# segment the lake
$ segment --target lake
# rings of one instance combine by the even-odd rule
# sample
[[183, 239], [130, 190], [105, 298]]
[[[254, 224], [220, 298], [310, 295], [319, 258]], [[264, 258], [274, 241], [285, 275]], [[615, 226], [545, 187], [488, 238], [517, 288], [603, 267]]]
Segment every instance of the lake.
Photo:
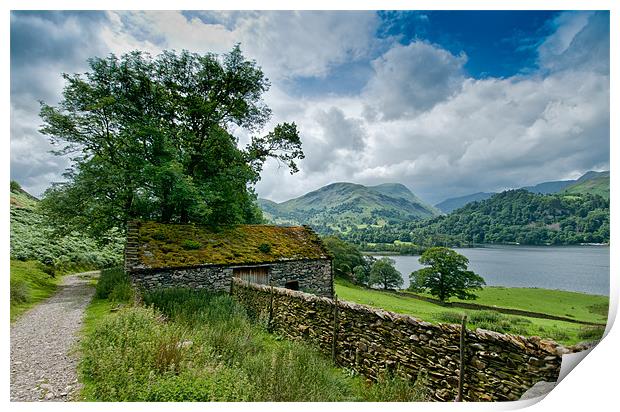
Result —
[[[610, 266], [610, 248], [605, 246], [499, 246], [494, 246], [454, 249], [469, 259], [469, 268], [484, 278], [488, 286], [533, 287], [581, 292], [609, 296]], [[393, 256], [388, 256], [396, 261], [396, 267], [403, 276], [405, 289], [409, 284], [409, 273], [424, 267], [418, 263], [419, 256]]]

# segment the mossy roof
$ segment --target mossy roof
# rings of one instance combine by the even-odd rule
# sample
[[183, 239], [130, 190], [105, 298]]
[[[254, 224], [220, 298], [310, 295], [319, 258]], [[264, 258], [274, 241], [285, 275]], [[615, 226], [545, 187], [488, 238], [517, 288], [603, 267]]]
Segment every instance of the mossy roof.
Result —
[[287, 227], [266, 225], [238, 225], [213, 228], [190, 224], [165, 224], [153, 222], [133, 222], [134, 229], [128, 236], [128, 243], [133, 242], [137, 255], [137, 267], [147, 269], [175, 268], [214, 265], [231, 265], [254, 264], [293, 260], [322, 259], [330, 258], [329, 252], [325, 248], [317, 234], [308, 227], [304, 226]]

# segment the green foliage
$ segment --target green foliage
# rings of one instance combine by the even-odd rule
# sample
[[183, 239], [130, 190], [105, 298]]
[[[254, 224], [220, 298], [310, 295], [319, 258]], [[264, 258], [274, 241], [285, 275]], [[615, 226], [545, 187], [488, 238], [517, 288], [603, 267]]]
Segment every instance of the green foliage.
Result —
[[126, 307], [117, 312], [106, 315], [93, 324], [92, 319], [87, 320], [88, 325], [92, 325], [82, 343], [82, 357], [79, 370], [85, 384], [84, 395], [87, 400], [112, 401], [355, 401], [425, 400], [421, 380], [417, 383], [394, 377], [381, 381], [378, 387], [367, 384], [357, 377], [336, 368], [314, 348], [303, 343], [284, 340], [267, 333], [261, 325], [252, 322], [243, 308], [229, 297], [198, 290], [172, 288], [148, 292], [143, 297], [143, 302], [148, 308], [138, 306]]
[[604, 334], [605, 328], [601, 326], [584, 326], [578, 334], [579, 338], [585, 341], [596, 341], [601, 340]]
[[270, 253], [271, 251], [271, 247], [270, 245], [266, 243], [263, 243], [258, 246], [258, 250], [264, 253]]
[[377, 382], [369, 386], [364, 393], [364, 400], [374, 402], [388, 401], [397, 402], [408, 402], [431, 401], [431, 391], [426, 387], [427, 377], [425, 373], [420, 373], [415, 381], [402, 378], [395, 373], [386, 373], [379, 376]]
[[36, 260], [45, 264], [45, 269], [50, 276], [84, 269], [93, 269], [112, 266], [120, 263], [122, 256], [123, 241], [118, 233], [114, 231], [109, 232], [103, 237], [96, 240], [76, 231], [66, 234], [59, 234], [46, 220], [40, 213], [37, 200], [22, 190], [11, 190], [10, 230], [10, 238], [11, 258], [23, 261]]
[[379, 285], [384, 289], [396, 289], [401, 287], [403, 283], [402, 275], [394, 266], [395, 262], [394, 260], [386, 257], [384, 257], [374, 262], [370, 270], [368, 283], [371, 285]]
[[[481, 310], [483, 311], [471, 311], [468, 320], [473, 327], [496, 331], [502, 333], [507, 333], [521, 335], [528, 335], [528, 326], [532, 324], [530, 320], [526, 318], [514, 316], [509, 317], [498, 312]], [[547, 337], [557, 337], [558, 333], [549, 333]], [[564, 335], [560, 340], [566, 339], [569, 335]]]
[[478, 243], [512, 243], [539, 245], [555, 245], [589, 243], [609, 243], [609, 201], [599, 196], [588, 194], [567, 195], [563, 194], [544, 195], [532, 193], [525, 190], [510, 190], [495, 195], [488, 199], [470, 203], [445, 216], [441, 216], [421, 221], [414, 221], [381, 227], [367, 227], [352, 230], [342, 235], [345, 240], [358, 244], [379, 243], [391, 243], [396, 240], [411, 242], [419, 247], [446, 246], [460, 247]]
[[196, 250], [201, 248], [201, 243], [197, 241], [189, 239], [185, 240], [184, 240], [182, 244], [182, 248], [188, 250]]
[[21, 186], [17, 181], [11, 180], [10, 183], [10, 191], [13, 192], [17, 192], [21, 190], [22, 190]]
[[98, 282], [97, 281], [95, 296], [100, 299], [108, 299], [112, 300], [125, 301], [129, 299], [131, 295], [131, 289], [130, 280], [128, 276], [121, 267], [117, 267], [113, 268], [102, 270]]
[[427, 291], [432, 295], [438, 297], [442, 302], [448, 300], [451, 296], [456, 296], [461, 299], [475, 299], [477, 296], [471, 292], [477, 290], [481, 290], [485, 283], [483, 278], [472, 271], [467, 271], [468, 259], [464, 256], [459, 254], [453, 250], [442, 247], [433, 247], [424, 252], [419, 259], [420, 264], [429, 266], [412, 273], [410, 277], [410, 285], [409, 289], [413, 291]]
[[30, 295], [28, 285], [24, 279], [10, 279], [10, 300], [12, 305], [17, 305], [26, 303], [30, 300]]
[[[239, 47], [235, 46], [230, 53], [222, 55], [166, 51], [155, 57], [136, 51], [124, 55], [89, 59], [89, 70], [86, 74], [64, 75], [65, 83], [61, 102], [55, 107], [42, 103], [40, 113], [43, 123], [41, 132], [59, 147], [58, 154], [74, 153], [72, 166], [65, 175], [67, 183], [58, 184], [47, 191], [42, 203], [45, 213], [58, 228], [68, 230], [78, 228], [99, 235], [112, 228], [124, 228], [129, 219], [157, 220], [164, 222], [194, 222], [212, 225], [242, 223], [260, 223], [262, 219], [252, 187], [259, 179], [264, 162], [270, 157], [284, 163], [293, 171], [297, 171], [296, 160], [304, 157], [295, 123], [279, 124], [264, 136], [256, 135], [270, 120], [271, 112], [261, 98], [271, 85], [256, 62], [244, 58]], [[243, 129], [252, 136], [246, 148], [238, 148], [238, 138], [228, 131]]]
[[348, 278], [352, 278], [353, 274], [353, 269], [357, 266], [366, 266], [366, 264], [363, 256], [357, 247], [342, 240], [338, 237], [334, 236], [323, 237], [323, 243], [333, 257], [333, 261], [332, 262], [334, 274], [337, 276]]
[[370, 278], [370, 273], [369, 272], [364, 266], [358, 265], [353, 268], [353, 275], [355, 283], [366, 286], [368, 286]]

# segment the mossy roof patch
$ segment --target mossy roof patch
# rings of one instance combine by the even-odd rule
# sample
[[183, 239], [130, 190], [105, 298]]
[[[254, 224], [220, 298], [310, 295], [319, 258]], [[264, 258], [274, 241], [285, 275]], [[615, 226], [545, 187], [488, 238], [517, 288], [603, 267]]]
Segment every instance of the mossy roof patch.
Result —
[[158, 269], [170, 267], [188, 267], [210, 265], [256, 264], [292, 260], [317, 259], [325, 259], [330, 257], [317, 234], [308, 227], [303, 226], [287, 227], [264, 225], [238, 225], [213, 228], [190, 224], [165, 224], [153, 222], [135, 222], [133, 226], [138, 228], [128, 241], [135, 242], [138, 266], [147, 269]]

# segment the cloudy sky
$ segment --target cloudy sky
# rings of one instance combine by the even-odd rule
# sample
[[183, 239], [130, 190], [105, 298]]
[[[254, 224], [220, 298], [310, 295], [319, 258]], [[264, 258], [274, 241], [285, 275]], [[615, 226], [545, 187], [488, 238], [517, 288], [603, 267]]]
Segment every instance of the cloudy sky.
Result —
[[264, 98], [274, 113], [272, 124], [290, 120], [298, 123], [306, 156], [295, 176], [273, 161], [267, 164], [257, 189], [260, 196], [280, 202], [337, 181], [371, 184], [400, 181], [429, 203], [479, 191], [495, 191], [553, 180], [576, 178], [585, 171], [609, 169], [609, 14], [605, 12], [492, 12], [488, 11], [448, 12], [114, 12], [93, 11], [87, 12], [11, 12], [11, 177], [38, 196], [54, 181], [59, 181], [68, 160], [51, 155], [46, 138], [39, 134], [39, 101], [57, 104], [63, 85], [60, 74], [86, 71], [86, 58], [139, 49], [155, 54], [165, 49], [223, 53], [239, 42], [245, 55], [258, 61], [273, 85]]

